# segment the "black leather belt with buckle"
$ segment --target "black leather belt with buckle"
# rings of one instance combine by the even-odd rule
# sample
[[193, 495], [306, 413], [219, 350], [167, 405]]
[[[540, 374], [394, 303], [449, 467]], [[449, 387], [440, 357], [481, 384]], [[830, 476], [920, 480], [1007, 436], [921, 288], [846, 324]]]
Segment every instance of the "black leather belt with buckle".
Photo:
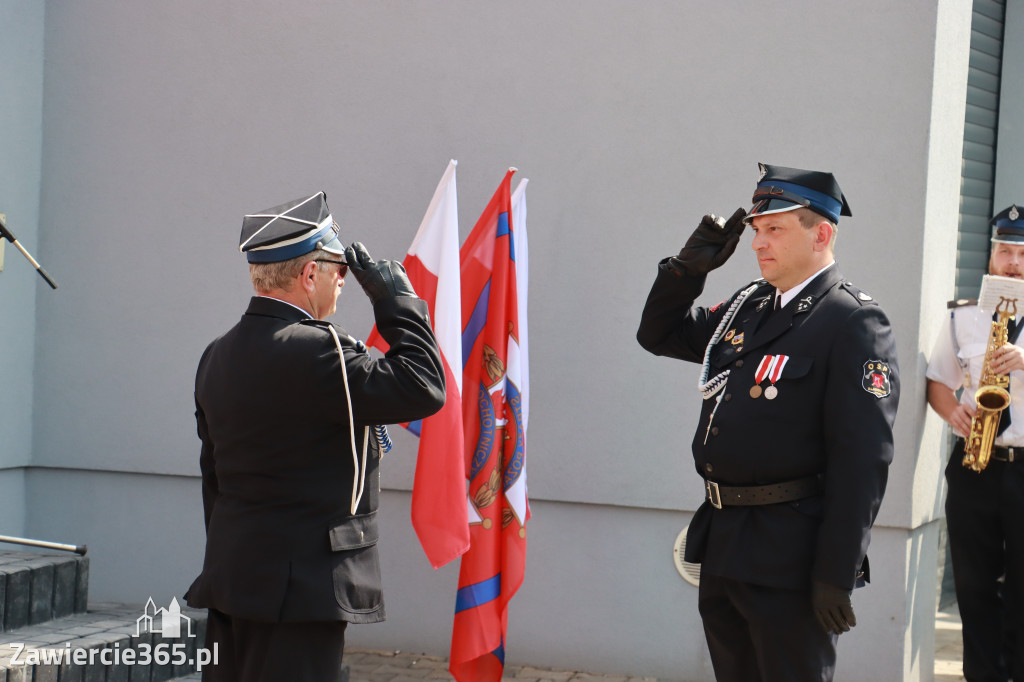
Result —
[[1012, 462], [1024, 459], [1024, 448], [1017, 447], [993, 446], [991, 452], [991, 458], [998, 461], [1008, 462]]
[[[991, 459], [1003, 462], [1012, 462], [1024, 460], [1024, 447], [1018, 446], [997, 446], [993, 445], [990, 453]], [[964, 438], [956, 438], [962, 448], [964, 445]]]
[[717, 510], [727, 506], [749, 506], [773, 504], [792, 501], [816, 495], [822, 491], [820, 477], [816, 475], [786, 482], [759, 486], [727, 486], [705, 479], [706, 500]]

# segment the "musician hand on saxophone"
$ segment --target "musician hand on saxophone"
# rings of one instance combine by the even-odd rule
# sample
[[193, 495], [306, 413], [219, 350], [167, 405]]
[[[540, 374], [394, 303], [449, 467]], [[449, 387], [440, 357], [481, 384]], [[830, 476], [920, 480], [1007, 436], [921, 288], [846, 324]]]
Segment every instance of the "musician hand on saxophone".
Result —
[[[977, 413], [975, 407], [961, 403], [954, 397], [950, 400], [941, 400], [942, 396], [930, 394], [930, 398], [933, 402], [933, 406], [940, 415], [951, 427], [958, 437], [966, 437], [971, 431], [972, 421]], [[1024, 370], [1024, 348], [1008, 343], [1002, 346], [993, 353], [992, 370], [998, 374], [1007, 374], [1012, 371], [1019, 370]]]
[[944, 417], [958, 437], [964, 438], [971, 432], [972, 422], [976, 414], [976, 409], [972, 406], [958, 402], [954, 408]]
[[999, 374], [1007, 374], [1012, 371], [1017, 370], [1024, 370], [1024, 348], [1008, 343], [1002, 346], [994, 352], [993, 357], [992, 367], [995, 372]]

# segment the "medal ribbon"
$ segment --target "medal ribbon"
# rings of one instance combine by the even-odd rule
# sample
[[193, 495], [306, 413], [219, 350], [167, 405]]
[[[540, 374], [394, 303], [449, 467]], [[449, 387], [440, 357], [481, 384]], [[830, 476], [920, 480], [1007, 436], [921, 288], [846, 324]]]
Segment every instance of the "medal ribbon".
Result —
[[773, 361], [772, 366], [769, 370], [769, 379], [772, 384], [776, 383], [781, 376], [784, 367], [787, 363], [790, 356], [781, 355], [775, 356], [775, 360]]
[[755, 373], [755, 384], [760, 384], [772, 370], [780, 356], [765, 355], [762, 359]]

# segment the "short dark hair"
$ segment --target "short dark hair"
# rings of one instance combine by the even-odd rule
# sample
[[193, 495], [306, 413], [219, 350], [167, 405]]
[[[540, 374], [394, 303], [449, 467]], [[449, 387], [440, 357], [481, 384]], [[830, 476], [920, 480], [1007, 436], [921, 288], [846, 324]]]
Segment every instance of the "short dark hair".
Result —
[[795, 212], [800, 222], [801, 226], [808, 229], [813, 228], [821, 222], [827, 222], [832, 228], [832, 237], [830, 241], [830, 246], [834, 247], [838, 232], [837, 224], [825, 216], [810, 209], [806, 208], [798, 208]]

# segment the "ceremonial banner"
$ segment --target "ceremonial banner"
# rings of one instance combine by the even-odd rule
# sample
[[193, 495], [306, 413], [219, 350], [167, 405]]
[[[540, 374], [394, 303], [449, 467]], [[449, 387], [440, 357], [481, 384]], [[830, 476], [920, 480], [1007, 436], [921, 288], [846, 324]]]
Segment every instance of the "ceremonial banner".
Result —
[[[417, 294], [428, 303], [432, 323], [444, 363], [447, 393], [445, 406], [433, 416], [407, 426], [420, 436], [411, 505], [412, 523], [429, 562], [436, 569], [463, 554], [469, 548], [469, 532], [466, 506], [462, 401], [461, 309], [456, 181], [456, 160], [451, 160], [437, 188], [403, 264]], [[387, 344], [374, 328], [367, 343], [386, 352]]]
[[526, 524], [529, 517], [525, 474], [526, 448], [523, 416], [522, 375], [515, 239], [517, 235], [511, 218], [510, 183], [515, 169], [509, 170], [460, 251], [462, 294], [462, 332], [465, 450], [465, 476], [468, 482], [467, 506], [470, 526], [470, 549], [464, 554], [461, 563], [449, 669], [458, 682], [499, 682], [502, 674], [508, 602], [522, 583], [525, 564]]

